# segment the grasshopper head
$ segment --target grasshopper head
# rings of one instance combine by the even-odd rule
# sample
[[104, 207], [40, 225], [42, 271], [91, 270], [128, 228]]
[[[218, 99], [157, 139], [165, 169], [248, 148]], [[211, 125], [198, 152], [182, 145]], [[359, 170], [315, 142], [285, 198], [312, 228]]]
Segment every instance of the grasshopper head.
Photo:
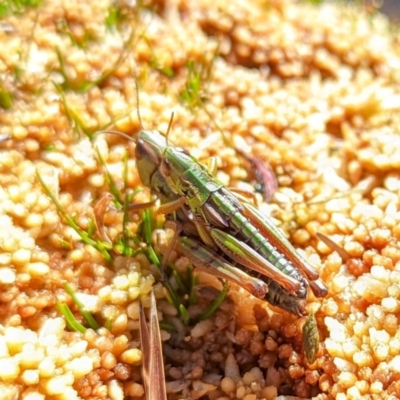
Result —
[[143, 184], [150, 188], [151, 188], [151, 182], [153, 175], [158, 169], [162, 161], [164, 152], [167, 147], [167, 142], [165, 137], [159, 131], [149, 131], [143, 130], [138, 133], [135, 153], [138, 170], [140, 178]]

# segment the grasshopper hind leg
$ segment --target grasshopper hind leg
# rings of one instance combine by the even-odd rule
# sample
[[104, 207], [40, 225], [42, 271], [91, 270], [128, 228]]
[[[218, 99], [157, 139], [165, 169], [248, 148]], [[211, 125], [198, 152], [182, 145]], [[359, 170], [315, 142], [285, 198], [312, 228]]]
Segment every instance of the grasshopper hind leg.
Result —
[[306, 299], [297, 296], [286, 290], [277, 283], [265, 276], [257, 274], [253, 276], [227, 262], [223, 257], [205, 247], [195, 240], [187, 237], [180, 237], [178, 240], [178, 246], [183, 253], [193, 264], [197, 268], [205, 272], [219, 277], [235, 283], [242, 287], [256, 297], [265, 300], [271, 304], [285, 310], [290, 313], [298, 316], [302, 316], [306, 315], [305, 307], [306, 305]]
[[249, 275], [240, 269], [230, 264], [222, 257], [213, 251], [207, 248], [195, 240], [185, 237], [180, 237], [178, 240], [178, 246], [183, 253], [193, 264], [197, 268], [205, 272], [237, 284], [242, 287], [256, 297], [264, 299], [268, 291], [268, 287], [267, 283], [260, 279]]

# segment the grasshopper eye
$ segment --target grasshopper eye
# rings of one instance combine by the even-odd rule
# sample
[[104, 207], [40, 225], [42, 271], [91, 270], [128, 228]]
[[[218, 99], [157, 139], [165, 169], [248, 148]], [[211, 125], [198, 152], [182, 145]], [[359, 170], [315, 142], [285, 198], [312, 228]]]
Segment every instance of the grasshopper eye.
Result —
[[147, 159], [151, 162], [155, 164], [159, 164], [159, 158], [157, 154], [152, 148], [151, 146], [147, 145], [145, 141], [138, 139], [135, 152], [135, 156], [137, 160]]
[[135, 151], [135, 155], [136, 159], [140, 160], [144, 158], [145, 157], [145, 153], [144, 144], [143, 140], [137, 140], [136, 148]]
[[161, 174], [165, 177], [166, 177], [170, 176], [172, 168], [170, 162], [165, 158], [163, 158], [160, 165], [159, 170]]

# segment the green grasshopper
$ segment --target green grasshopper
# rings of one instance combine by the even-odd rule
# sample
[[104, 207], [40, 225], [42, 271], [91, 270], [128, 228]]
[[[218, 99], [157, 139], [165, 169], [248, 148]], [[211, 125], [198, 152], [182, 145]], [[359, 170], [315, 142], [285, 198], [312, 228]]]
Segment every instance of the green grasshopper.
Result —
[[213, 177], [205, 167], [183, 149], [169, 145], [166, 138], [160, 132], [141, 130], [136, 141], [136, 157], [139, 174], [143, 184], [149, 187], [163, 202], [159, 212], [170, 213], [176, 210], [178, 222], [183, 225], [184, 233], [191, 237], [179, 237], [178, 242], [179, 246], [196, 267], [237, 283], [256, 296], [299, 316], [305, 315], [305, 308], [308, 285], [318, 298], [327, 295], [327, 289], [319, 279], [319, 275], [296, 251], [270, 219], [263, 215], [249, 203], [242, 201]]

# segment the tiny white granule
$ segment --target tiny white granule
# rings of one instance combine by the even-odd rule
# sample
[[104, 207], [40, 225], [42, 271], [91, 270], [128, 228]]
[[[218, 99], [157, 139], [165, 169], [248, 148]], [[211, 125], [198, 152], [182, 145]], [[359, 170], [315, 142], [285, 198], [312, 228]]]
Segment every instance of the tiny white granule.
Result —
[[12, 261], [17, 264], [24, 264], [29, 262], [31, 258], [31, 250], [21, 248], [19, 249], [13, 253], [12, 257]]
[[20, 328], [10, 327], [6, 327], [4, 336], [10, 353], [11, 354], [15, 354], [21, 352], [22, 348], [25, 343], [37, 343], [37, 334], [29, 329], [25, 330]]
[[142, 354], [141, 350], [137, 349], [128, 349], [121, 354], [121, 361], [126, 363], [129, 364], [137, 364], [141, 362], [142, 358]]
[[92, 186], [97, 187], [95, 188], [102, 187], [104, 184], [104, 178], [105, 180], [104, 174], [101, 174], [95, 173], [88, 176], [88, 183]]
[[91, 143], [89, 140], [84, 139], [77, 143], [75, 147], [74, 155], [74, 159], [78, 165], [82, 166], [87, 170], [96, 170], [96, 162], [94, 157], [95, 153]]
[[381, 394], [383, 390], [383, 383], [379, 381], [375, 381], [371, 383], [370, 388], [370, 393], [373, 394]]
[[81, 263], [85, 256], [83, 249], [74, 249], [69, 252], [68, 258], [72, 261], [76, 263]]
[[372, 366], [374, 362], [372, 357], [368, 352], [364, 351], [359, 351], [353, 355], [353, 362], [359, 366], [360, 367], [370, 367]]
[[358, 367], [354, 364], [350, 362], [349, 361], [339, 357], [335, 357], [333, 360], [334, 363], [338, 370], [344, 372], [349, 372], [356, 373], [358, 369]]
[[126, 331], [128, 320], [128, 318], [126, 314], [119, 314], [116, 319], [114, 319], [112, 326], [112, 330], [113, 334], [116, 334], [118, 332], [122, 332]]
[[333, 277], [332, 281], [333, 289], [335, 293], [340, 293], [350, 286], [352, 278], [350, 275], [347, 275], [343, 273], [341, 273]]
[[[360, 349], [353, 339], [347, 339], [342, 345], [343, 351], [347, 359], [351, 359], [354, 354], [355, 353], [360, 350]], [[340, 367], [339, 370], [341, 370]]]
[[341, 386], [347, 389], [353, 386], [354, 386], [357, 381], [357, 377], [356, 374], [349, 372], [343, 371], [339, 373], [338, 377], [338, 381]]
[[33, 263], [29, 263], [27, 267], [27, 270], [29, 274], [33, 277], [40, 277], [46, 275], [50, 272], [50, 269], [48, 265], [42, 262], [37, 262]]
[[112, 304], [117, 305], [125, 305], [126, 301], [127, 303], [128, 297], [127, 292], [120, 290], [116, 289], [118, 290], [112, 290], [112, 292], [110, 298]]
[[63, 365], [72, 359], [72, 354], [70, 353], [69, 346], [65, 344], [61, 344], [54, 354], [56, 359], [56, 364], [57, 366], [61, 366]]
[[361, 337], [367, 334], [367, 328], [365, 323], [361, 321], [357, 321], [354, 325], [353, 327], [353, 331], [356, 336]]
[[28, 228], [39, 227], [43, 225], [44, 219], [42, 215], [41, 214], [33, 213], [32, 213], [28, 215], [28, 216], [25, 220], [25, 224]]
[[139, 303], [138, 301], [134, 301], [126, 308], [126, 312], [129, 318], [133, 319], [134, 320], [138, 320], [139, 318], [139, 312], [140, 310]]
[[68, 226], [64, 226], [63, 229], [63, 233], [65, 236], [66, 241], [70, 240], [73, 242], [79, 242], [81, 238], [79, 234], [73, 228]]
[[16, 216], [20, 218], [24, 218], [25, 220], [29, 214], [28, 210], [25, 206], [24, 204], [23, 204], [18, 203], [14, 204], [13, 208], [9, 210], [10, 214], [14, 216]]
[[2, 241], [2, 249], [4, 252], [13, 253], [11, 256], [11, 262], [13, 259], [13, 257], [16, 251], [18, 250], [19, 246], [19, 245], [14, 237], [10, 237], [10, 235], [8, 238], [4, 238]]
[[96, 295], [91, 295], [83, 293], [76, 293], [76, 295], [79, 301], [84, 305], [84, 309], [89, 312], [94, 313], [96, 313], [100, 311], [100, 300], [98, 296]]
[[39, 364], [43, 359], [45, 354], [44, 349], [40, 347], [36, 347], [33, 343], [27, 343], [23, 346], [22, 351], [18, 356], [20, 360], [20, 367], [23, 369], [36, 369]]
[[389, 367], [391, 371], [395, 373], [399, 373], [400, 371], [400, 355], [396, 355], [390, 362], [389, 360]]
[[142, 295], [144, 294], [148, 294], [152, 289], [155, 279], [152, 275], [150, 275], [146, 277], [142, 277], [140, 287], [140, 291]]
[[51, 346], [57, 346], [61, 341], [64, 331], [66, 324], [64, 318], [48, 318], [41, 327], [39, 331], [39, 340], [40, 344], [44, 347]]
[[112, 289], [110, 285], [106, 286], [102, 287], [104, 288], [99, 289], [98, 294], [99, 298], [104, 301], [109, 301], [112, 291]]
[[348, 337], [345, 332], [344, 329], [333, 329], [335, 330], [331, 330], [330, 335], [331, 338], [335, 338], [333, 339], [338, 343], [343, 343], [346, 341]]
[[[394, 270], [390, 272], [389, 278], [390, 282], [396, 285], [397, 284], [400, 282], [400, 271], [396, 270]], [[396, 266], [395, 269], [397, 267], [397, 263], [396, 262]]]
[[[141, 276], [138, 272], [134, 271], [130, 271], [132, 272], [129, 272], [128, 277], [129, 281], [129, 285], [130, 287], [134, 286], [138, 286], [139, 284], [140, 276]], [[132, 263], [131, 266], [135, 266], [137, 264]]]
[[44, 378], [48, 378], [52, 377], [55, 373], [56, 366], [53, 357], [45, 357], [40, 363], [38, 367], [39, 372], [41, 377]]
[[136, 300], [140, 295], [140, 288], [136, 286], [132, 287], [129, 287], [128, 290], [129, 299], [132, 300]]
[[71, 361], [66, 363], [63, 368], [65, 372], [70, 371], [74, 374], [75, 379], [79, 379], [93, 371], [93, 361], [90, 357], [86, 356], [81, 356], [83, 357], [76, 358]]
[[119, 275], [114, 278], [112, 282], [116, 289], [125, 290], [128, 288], [129, 284], [129, 280], [127, 276], [125, 275]]
[[0, 358], [2, 358], [9, 357], [9, 353], [8, 349], [4, 336], [0, 335]]
[[8, 267], [4, 267], [0, 268], [0, 283], [5, 285], [14, 283], [16, 279], [16, 274], [14, 270], [12, 268]]
[[115, 380], [110, 380], [107, 386], [108, 390], [108, 396], [109, 394], [111, 400], [124, 400], [124, 393], [122, 388], [120, 384]]
[[30, 391], [25, 390], [21, 397], [22, 400], [45, 400], [45, 395], [42, 394], [38, 392], [34, 389], [28, 390]]
[[373, 351], [376, 359], [380, 361], [385, 361], [387, 358], [389, 354], [389, 347], [388, 345], [383, 343], [380, 343], [373, 346]]
[[12, 258], [12, 254], [10, 253], [2, 252], [4, 253], [0, 254], [0, 265], [3, 265], [8, 266], [11, 262]]
[[194, 338], [202, 337], [213, 329], [214, 325], [213, 321], [209, 320], [203, 320], [198, 323], [192, 328], [191, 332], [191, 336]]
[[400, 354], [400, 340], [397, 338], [391, 338], [390, 342], [389, 343], [389, 348], [390, 354], [391, 356], [395, 356], [399, 354]]
[[375, 328], [370, 328], [369, 331], [369, 336], [370, 344], [373, 346], [379, 344], [388, 344], [390, 340], [390, 336], [389, 333], [384, 330], [378, 330]]
[[384, 268], [383, 266], [379, 265], [375, 265], [371, 267], [370, 272], [372, 277], [376, 279], [385, 283], [389, 282], [390, 271]]
[[348, 336], [347, 331], [345, 326], [338, 321], [331, 317], [325, 317], [324, 321], [330, 332], [330, 336], [337, 342], [342, 343], [346, 340]]
[[15, 383], [2, 382], [0, 379], [0, 399], [2, 400], [19, 399], [19, 397], [21, 390], [21, 386]]
[[70, 351], [72, 356], [74, 357], [78, 357], [84, 354], [87, 348], [88, 344], [88, 342], [84, 340], [81, 340], [77, 342], [72, 344], [72, 346], [70, 343]]
[[387, 298], [383, 298], [381, 302], [381, 305], [384, 311], [388, 313], [396, 313], [400, 311], [400, 302], [396, 298], [390, 297], [385, 297]]
[[23, 194], [22, 194], [19, 186], [17, 185], [10, 185], [8, 188], [8, 197], [14, 202], [18, 202], [22, 200]]
[[5, 381], [11, 381], [16, 380], [20, 372], [20, 370], [17, 359], [11, 358], [6, 358], [4, 359], [0, 359], [0, 380]]
[[81, 399], [80, 395], [79, 397], [77, 391], [71, 387], [66, 387], [64, 392], [63, 393], [58, 395], [57, 398], [57, 400], [81, 400]]
[[102, 315], [104, 319], [113, 321], [119, 314], [119, 310], [116, 306], [110, 305], [112, 306], [103, 306], [102, 309]]
[[327, 338], [325, 341], [325, 346], [327, 351], [331, 356], [332, 357], [336, 357], [343, 358], [344, 356], [342, 345], [334, 340]]
[[[361, 394], [359, 390], [356, 386], [351, 386], [347, 391], [345, 396], [343, 393], [344, 397], [342, 397], [346, 400], [358, 400], [362, 398]], [[338, 400], [338, 396], [336, 399]]]
[[44, 385], [46, 392], [46, 394], [51, 395], [61, 395], [67, 388], [68, 387], [72, 385], [74, 381], [74, 377], [72, 373], [73, 372], [67, 372], [66, 374], [54, 377], [48, 380], [46, 384]]
[[23, 373], [21, 375], [21, 379], [25, 384], [26, 385], [34, 385], [39, 383], [39, 371], [37, 370], [30, 369], [23, 371]]
[[30, 207], [36, 204], [38, 197], [38, 193], [31, 191], [32, 192], [28, 192], [24, 197], [24, 203]]
[[367, 275], [361, 275], [354, 284], [352, 288], [353, 292], [362, 297], [368, 300], [368, 299], [373, 300], [377, 297], [382, 298], [387, 297], [387, 289], [389, 285], [388, 283], [384, 283]]
[[22, 126], [15, 126], [13, 129], [13, 134], [14, 138], [18, 140], [22, 140], [26, 138], [28, 134], [28, 130], [26, 127]]

